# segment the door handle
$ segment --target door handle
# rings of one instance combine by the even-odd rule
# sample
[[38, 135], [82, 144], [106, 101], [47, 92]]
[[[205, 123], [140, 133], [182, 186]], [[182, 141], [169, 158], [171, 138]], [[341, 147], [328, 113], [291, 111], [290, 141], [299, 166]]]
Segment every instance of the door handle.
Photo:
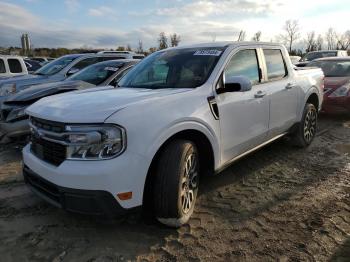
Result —
[[291, 89], [296, 86], [294, 85], [296, 84], [290, 83], [288, 83], [285, 87], [285, 89]]
[[254, 98], [261, 98], [265, 96], [266, 94], [266, 92], [259, 90], [261, 91], [258, 91], [257, 94], [256, 92], [254, 96], [256, 97]]

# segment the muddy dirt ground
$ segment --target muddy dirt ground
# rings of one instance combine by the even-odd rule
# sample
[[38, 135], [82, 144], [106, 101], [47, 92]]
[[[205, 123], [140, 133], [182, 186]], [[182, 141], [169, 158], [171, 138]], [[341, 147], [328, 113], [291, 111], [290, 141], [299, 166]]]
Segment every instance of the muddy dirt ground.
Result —
[[318, 135], [311, 146], [305, 150], [292, 147], [284, 140], [279, 141], [238, 162], [217, 176], [202, 179], [200, 193], [195, 212], [189, 223], [177, 230], [166, 228], [153, 221], [148, 221], [137, 216], [130, 216], [126, 221], [107, 221], [66, 213], [43, 202], [30, 192], [23, 183], [20, 168], [20, 145], [13, 144], [0, 147], [0, 261], [7, 261], [193, 261], [350, 261], [350, 116], [334, 119], [323, 117], [320, 122]]

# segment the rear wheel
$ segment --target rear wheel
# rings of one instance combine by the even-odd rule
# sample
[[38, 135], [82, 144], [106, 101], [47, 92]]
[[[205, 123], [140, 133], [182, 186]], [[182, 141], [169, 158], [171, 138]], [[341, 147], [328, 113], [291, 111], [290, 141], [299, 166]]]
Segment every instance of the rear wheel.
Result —
[[302, 120], [297, 127], [296, 131], [293, 135], [293, 141], [296, 146], [301, 147], [306, 147], [310, 145], [316, 134], [317, 126], [317, 111], [314, 105], [313, 104], [307, 103], [305, 106], [303, 114]]
[[159, 221], [167, 226], [178, 227], [182, 225], [188, 221], [193, 212], [198, 191], [199, 177], [199, 159], [197, 149], [193, 142], [184, 140], [175, 140], [168, 145], [162, 153], [158, 161], [156, 177], [154, 188], [154, 204], [156, 216]]

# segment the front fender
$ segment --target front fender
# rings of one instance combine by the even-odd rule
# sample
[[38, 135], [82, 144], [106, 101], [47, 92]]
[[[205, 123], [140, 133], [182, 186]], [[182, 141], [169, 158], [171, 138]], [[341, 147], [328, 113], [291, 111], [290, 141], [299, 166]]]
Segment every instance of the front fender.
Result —
[[154, 142], [152, 146], [147, 150], [147, 156], [152, 156], [152, 160], [156, 154], [163, 144], [169, 139], [178, 133], [183, 131], [190, 130], [195, 130], [200, 132], [206, 136], [210, 143], [214, 154], [214, 160], [215, 168], [219, 166], [219, 159], [220, 161], [219, 153], [220, 147], [219, 138], [215, 130], [198, 119], [188, 119], [169, 124], [169, 126], [158, 133]]
[[314, 86], [311, 86], [307, 91], [304, 96], [303, 102], [300, 110], [299, 113], [298, 119], [301, 120], [303, 114], [304, 108], [305, 105], [307, 101], [312, 94], [316, 94], [318, 98], [319, 102], [319, 106], [318, 110], [320, 110], [322, 106], [323, 96], [320, 92], [318, 88]]

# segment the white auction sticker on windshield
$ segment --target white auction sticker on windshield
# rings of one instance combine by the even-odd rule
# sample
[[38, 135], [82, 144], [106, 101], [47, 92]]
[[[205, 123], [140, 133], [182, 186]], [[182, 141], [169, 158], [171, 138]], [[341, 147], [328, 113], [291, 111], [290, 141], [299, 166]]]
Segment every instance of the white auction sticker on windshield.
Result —
[[105, 67], [104, 70], [109, 71], [114, 71], [114, 72], [118, 71], [119, 68], [111, 67]]
[[223, 52], [219, 50], [197, 50], [194, 54], [194, 55], [207, 56], [221, 56], [219, 55]]

